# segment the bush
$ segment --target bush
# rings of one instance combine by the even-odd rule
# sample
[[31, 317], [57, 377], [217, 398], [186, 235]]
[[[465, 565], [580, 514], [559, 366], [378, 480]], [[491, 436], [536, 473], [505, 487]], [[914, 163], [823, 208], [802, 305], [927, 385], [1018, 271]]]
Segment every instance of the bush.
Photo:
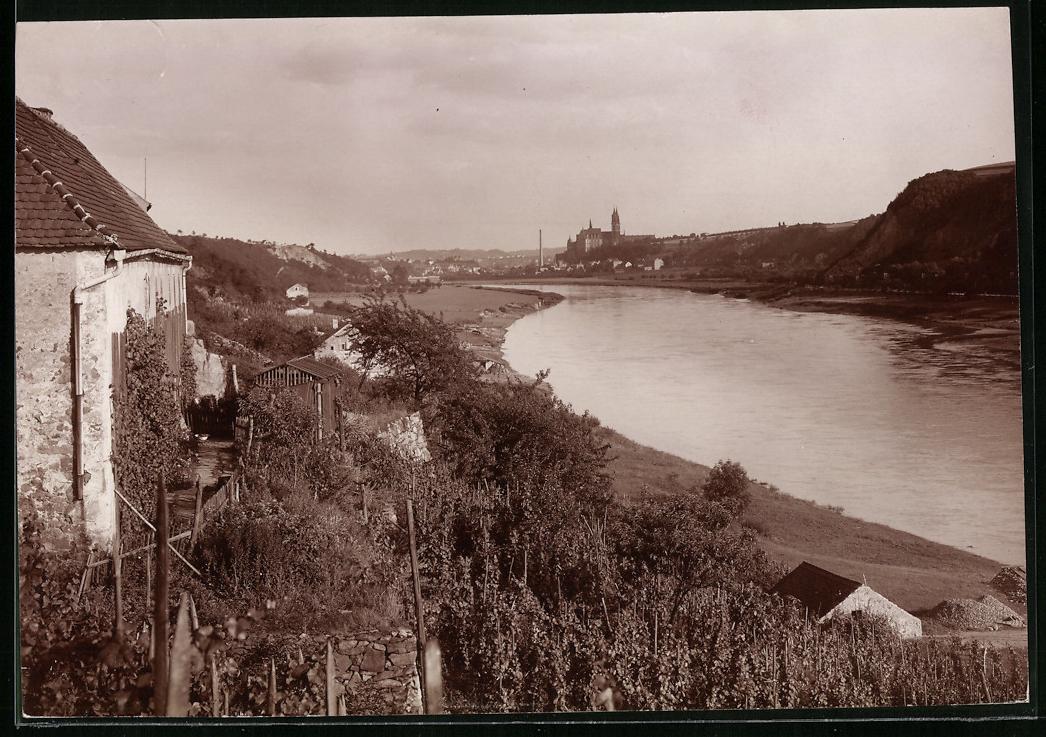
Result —
[[205, 575], [206, 583], [219, 596], [243, 606], [258, 605], [263, 598], [276, 601], [275, 620], [294, 621], [294, 626], [316, 625], [330, 627], [344, 613], [369, 611], [370, 621], [352, 620], [355, 627], [385, 625], [402, 619], [397, 597], [388, 597], [387, 590], [398, 591], [403, 574], [402, 559], [395, 556], [391, 528], [379, 519], [365, 527], [335, 505], [314, 501], [300, 495], [283, 502], [267, 501], [225, 506], [207, 523], [193, 552], [195, 563]]
[[532, 384], [493, 384], [469, 382], [451, 388], [428, 410], [425, 426], [432, 430], [432, 442], [437, 454], [453, 468], [456, 475], [468, 482], [488, 481], [502, 486], [554, 486], [571, 496], [583, 499], [600, 513], [611, 497], [610, 480], [606, 472], [608, 446], [595, 436], [596, 420], [588, 414], [576, 415], [539, 382]]
[[[177, 380], [170, 375], [166, 357], [166, 338], [161, 328], [148, 322], [132, 309], [128, 309], [125, 329], [124, 384], [114, 392], [113, 458], [116, 481], [122, 491], [148, 519], [154, 519], [156, 490], [159, 478], [163, 476], [169, 488], [189, 480], [188, 434], [183, 424], [184, 419]], [[135, 521], [129, 520], [121, 527], [125, 533], [139, 527]], [[158, 312], [164, 309], [161, 301], [157, 306]]]
[[306, 400], [289, 388], [274, 386], [254, 386], [239, 406], [239, 416], [253, 418], [254, 434], [249, 455], [242, 447], [242, 459], [252, 489], [280, 498], [298, 490], [319, 499], [331, 498], [344, 490], [349, 484], [348, 469], [337, 438], [329, 435], [321, 441], [317, 439], [315, 410]]
[[751, 482], [745, 470], [740, 464], [727, 460], [720, 460], [711, 470], [702, 488], [703, 493], [706, 499], [721, 504], [735, 517], [739, 517], [747, 507], [750, 501], [750, 493], [747, 488]]

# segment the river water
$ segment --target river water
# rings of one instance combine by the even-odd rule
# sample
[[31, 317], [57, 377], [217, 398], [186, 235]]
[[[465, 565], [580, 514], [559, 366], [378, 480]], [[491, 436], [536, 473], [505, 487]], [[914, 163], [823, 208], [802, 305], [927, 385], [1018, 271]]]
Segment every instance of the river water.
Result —
[[845, 508], [846, 514], [878, 522], [1007, 563], [1024, 563], [1024, 508], [1020, 381], [1018, 372], [973, 342], [932, 345], [926, 329], [899, 322], [859, 316], [793, 312], [752, 302], [671, 289], [527, 284], [527, 288], [558, 292], [567, 298], [554, 307], [525, 316], [509, 327], [504, 344], [504, 357], [516, 371], [529, 375], [550, 368], [549, 382], [561, 398], [637, 442], [707, 465], [728, 458], [741, 463], [752, 477], [774, 484], [787, 494]]

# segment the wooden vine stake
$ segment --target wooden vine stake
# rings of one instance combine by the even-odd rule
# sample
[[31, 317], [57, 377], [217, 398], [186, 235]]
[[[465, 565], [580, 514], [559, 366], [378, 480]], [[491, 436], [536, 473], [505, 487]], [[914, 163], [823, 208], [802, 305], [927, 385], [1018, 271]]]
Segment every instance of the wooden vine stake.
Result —
[[438, 639], [434, 637], [426, 641], [424, 647], [423, 661], [424, 705], [426, 714], [443, 714], [443, 708], [441, 658], [441, 652]]
[[154, 596], [154, 630], [153, 663], [154, 705], [156, 716], [166, 715], [166, 703], [168, 679], [168, 644], [169, 624], [168, 603], [169, 597], [168, 582], [169, 570], [168, 519], [165, 480], [161, 474], [158, 482], [156, 505], [157, 567]]
[[166, 717], [183, 717], [188, 716], [190, 697], [191, 665], [193, 644], [190, 623], [188, 596], [184, 590], [180, 595], [179, 606], [170, 660], [170, 669], [167, 687]]
[[121, 546], [119, 538], [119, 533], [117, 532], [114, 547], [114, 556], [113, 560], [114, 576], [114, 623], [113, 636], [115, 640], [123, 641], [124, 637], [123, 599], [122, 592], [122, 575]]
[[221, 716], [221, 708], [218, 676], [217, 663], [217, 653], [212, 651], [210, 658], [211, 684], [211, 710], [212, 716], [216, 718]]
[[277, 693], [276, 684], [276, 671], [274, 658], [270, 658], [270, 664], [266, 705], [267, 714], [270, 716], [276, 716], [276, 697]]
[[[406, 503], [407, 507], [407, 515], [410, 558], [413, 582], [417, 628], [418, 653], [423, 652], [426, 639], [424, 620], [423, 606], [417, 557], [413, 505], [412, 500], [408, 498]], [[421, 669], [423, 703], [425, 693], [424, 668]]]
[[328, 639], [326, 645], [325, 682], [326, 690], [327, 712], [327, 716], [335, 716], [337, 713], [337, 706], [335, 692], [335, 680], [334, 676], [335, 664], [332, 641]]
[[77, 603], [82, 598], [87, 587], [88, 581], [94, 562], [94, 551], [93, 547], [89, 552], [86, 564], [81, 579], [77, 595]]
[[190, 546], [194, 546], [198, 538], [202, 524], [202, 489], [199, 476], [197, 476], [195, 483], [195, 504], [193, 522], [190, 539]]

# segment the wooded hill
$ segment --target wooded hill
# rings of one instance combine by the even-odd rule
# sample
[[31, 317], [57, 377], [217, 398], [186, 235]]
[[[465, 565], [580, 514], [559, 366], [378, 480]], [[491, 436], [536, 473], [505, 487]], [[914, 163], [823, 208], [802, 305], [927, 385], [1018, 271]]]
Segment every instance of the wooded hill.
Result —
[[189, 287], [200, 286], [213, 295], [220, 295], [228, 299], [260, 302], [284, 297], [286, 289], [296, 283], [305, 283], [312, 291], [342, 291], [350, 284], [366, 282], [370, 277], [370, 270], [365, 264], [350, 258], [326, 252], [310, 246], [288, 245], [270, 245], [248, 242], [233, 238], [220, 238], [197, 235], [172, 235], [194, 258], [188, 277]]

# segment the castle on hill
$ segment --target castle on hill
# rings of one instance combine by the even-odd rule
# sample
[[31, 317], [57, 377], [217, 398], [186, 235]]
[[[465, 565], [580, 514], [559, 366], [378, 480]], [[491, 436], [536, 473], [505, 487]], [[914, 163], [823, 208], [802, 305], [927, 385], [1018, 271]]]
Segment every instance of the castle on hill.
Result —
[[568, 238], [564, 255], [564, 260], [575, 263], [582, 261], [585, 255], [595, 249], [605, 246], [618, 245], [632, 241], [647, 240], [653, 239], [655, 236], [651, 234], [635, 235], [626, 235], [622, 232], [620, 218], [617, 208], [614, 207], [611, 217], [611, 229], [607, 231], [593, 226], [591, 219], [587, 228], [582, 228], [574, 238]]

